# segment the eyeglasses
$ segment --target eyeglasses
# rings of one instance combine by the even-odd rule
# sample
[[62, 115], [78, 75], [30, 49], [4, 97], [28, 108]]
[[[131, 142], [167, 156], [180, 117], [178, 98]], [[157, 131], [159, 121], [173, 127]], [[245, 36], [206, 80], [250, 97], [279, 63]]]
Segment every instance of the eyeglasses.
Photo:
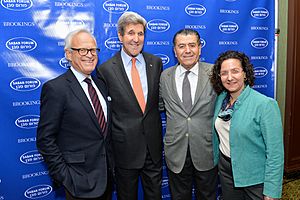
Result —
[[88, 54], [88, 52], [91, 52], [92, 55], [98, 55], [96, 54], [100, 52], [100, 49], [98, 48], [93, 48], [89, 49], [85, 48], [69, 48], [71, 49], [78, 52], [80, 54], [78, 55], [84, 56]]
[[233, 68], [235, 69], [232, 69], [228, 71], [224, 71], [220, 72], [219, 76], [222, 77], [227, 77], [229, 74], [230, 73], [233, 75], [237, 75], [241, 73], [242, 72], [244, 71], [241, 69]]

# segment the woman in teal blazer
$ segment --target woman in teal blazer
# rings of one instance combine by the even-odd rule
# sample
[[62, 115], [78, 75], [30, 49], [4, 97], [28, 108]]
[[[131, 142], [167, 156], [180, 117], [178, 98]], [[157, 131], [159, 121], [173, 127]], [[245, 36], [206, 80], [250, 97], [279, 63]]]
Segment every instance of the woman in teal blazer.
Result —
[[219, 95], [216, 101], [214, 117], [214, 130], [217, 134], [219, 138], [219, 148], [220, 152], [219, 169], [222, 192], [224, 200], [273, 199], [281, 198], [284, 161], [283, 134], [280, 112], [276, 101], [258, 92], [251, 88], [254, 84], [254, 77], [253, 66], [245, 54], [235, 51], [227, 51], [219, 56], [215, 63], [211, 77], [211, 81], [215, 90]]

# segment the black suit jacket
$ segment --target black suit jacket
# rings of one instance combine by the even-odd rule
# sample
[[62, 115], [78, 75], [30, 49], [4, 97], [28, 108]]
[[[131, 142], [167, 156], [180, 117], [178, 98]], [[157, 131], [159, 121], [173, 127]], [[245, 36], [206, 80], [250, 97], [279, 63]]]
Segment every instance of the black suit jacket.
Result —
[[162, 131], [160, 114], [158, 109], [159, 95], [159, 81], [162, 68], [162, 62], [160, 58], [150, 54], [142, 53], [146, 63], [146, 68], [148, 88], [148, 95], [146, 104], [146, 108], [144, 114], [141, 110], [132, 88], [125, 71], [120, 52], [118, 52], [115, 56], [100, 66], [97, 71], [100, 78], [105, 81], [110, 95], [112, 99], [112, 140], [113, 150], [116, 166], [127, 169], [133, 169], [142, 168], [144, 164], [147, 151], [147, 147], [154, 163], [160, 162], [162, 157]]
[[40, 119], [37, 131], [37, 147], [39, 151], [43, 156], [49, 170], [49, 174], [56, 183], [61, 184], [74, 196], [83, 198], [98, 197], [102, 195], [106, 189], [108, 164], [107, 162], [110, 152], [109, 146], [110, 146], [110, 103], [107, 99], [108, 94], [105, 84], [101, 80], [92, 78], [106, 101], [108, 109], [108, 132], [106, 138], [103, 136], [92, 107], [88, 99], [78, 81], [70, 69], [67, 72], [54, 79], [49, 81], [43, 85], [41, 96]]

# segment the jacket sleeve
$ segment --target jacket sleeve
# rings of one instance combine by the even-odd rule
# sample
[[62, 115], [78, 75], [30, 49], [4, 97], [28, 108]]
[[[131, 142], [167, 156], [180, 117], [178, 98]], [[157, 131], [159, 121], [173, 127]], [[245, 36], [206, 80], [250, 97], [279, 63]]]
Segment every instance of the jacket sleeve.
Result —
[[59, 185], [62, 184], [67, 172], [67, 168], [62, 155], [57, 145], [56, 141], [62, 119], [63, 111], [64, 104], [63, 95], [58, 92], [53, 85], [47, 83], [42, 87], [41, 97], [40, 118], [37, 130], [37, 139], [36, 143], [39, 151], [43, 156], [44, 160], [48, 167], [49, 173], [55, 183]]
[[284, 157], [283, 136], [283, 132], [282, 125], [279, 108], [276, 101], [272, 99], [268, 99], [270, 100], [264, 105], [264, 109], [262, 110], [261, 121], [261, 128], [262, 134], [264, 138], [266, 149], [266, 159], [265, 170], [264, 189], [263, 194], [270, 197], [275, 198], [280, 198], [282, 191], [282, 185], [284, 162]]

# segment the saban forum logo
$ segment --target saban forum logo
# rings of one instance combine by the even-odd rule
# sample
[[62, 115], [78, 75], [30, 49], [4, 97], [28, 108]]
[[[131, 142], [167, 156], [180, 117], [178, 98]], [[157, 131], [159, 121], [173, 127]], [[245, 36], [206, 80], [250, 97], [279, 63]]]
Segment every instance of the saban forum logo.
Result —
[[103, 3], [103, 7], [105, 11], [110, 12], [108, 13], [119, 14], [125, 12], [129, 9], [129, 5], [124, 1], [120, 0], [108, 0]]
[[15, 79], [10, 82], [10, 87], [14, 90], [22, 92], [26, 92], [35, 90], [40, 87], [41, 83], [41, 81], [36, 78], [28, 77], [20, 77]]
[[38, 125], [39, 120], [40, 116], [38, 115], [24, 115], [20, 117], [15, 120], [15, 125], [20, 128], [25, 129], [32, 129], [37, 127]]
[[206, 9], [203, 5], [199, 4], [190, 4], [186, 6], [185, 9], [186, 14], [187, 14], [194, 17], [198, 17], [202, 16], [206, 13]]
[[42, 162], [43, 162], [43, 158], [41, 154], [37, 151], [39, 150], [31, 150], [33, 151], [29, 151], [24, 153], [20, 156], [20, 161], [25, 164], [36, 164]]
[[263, 49], [267, 47], [268, 45], [268, 40], [264, 38], [260, 37], [256, 38], [255, 37], [252, 41], [251, 39], [251, 46], [257, 49]]
[[167, 55], [163, 54], [154, 54], [157, 56], [161, 58], [162, 60], [163, 65], [167, 65], [169, 63], [170, 59]]
[[226, 21], [222, 23], [219, 26], [219, 30], [224, 33], [227, 34], [231, 34], [236, 32], [237, 30], [238, 32], [239, 27], [237, 23], [230, 21]]
[[8, 10], [17, 11], [23, 11], [28, 9], [32, 7], [33, 3], [32, 0], [1, 0], [1, 3], [2, 7], [3, 7]]
[[24, 192], [24, 196], [29, 199], [36, 199], [40, 198], [45, 197], [51, 193], [52, 191], [52, 187], [50, 185], [42, 184], [41, 185], [37, 185], [29, 188]]
[[105, 42], [106, 43], [104, 43], [107, 48], [111, 50], [118, 50], [116, 51], [120, 50], [121, 46], [122, 43], [119, 41], [118, 37], [110, 37], [112, 38], [108, 38]]
[[153, 32], [163, 32], [167, 31], [170, 27], [170, 23], [168, 21], [161, 19], [154, 19], [150, 20], [147, 24], [147, 29]]
[[264, 67], [256, 67], [255, 66], [254, 71], [255, 78], [263, 78], [264, 77], [268, 74], [268, 70]]
[[260, 7], [256, 8], [255, 7], [252, 11], [251, 9], [251, 15], [253, 18], [260, 19], [264, 19], [268, 17], [269, 16], [269, 12], [266, 8]]
[[62, 68], [69, 69], [71, 65], [70, 64], [68, 60], [64, 57], [59, 60], [59, 64]]
[[34, 50], [37, 46], [37, 42], [30, 38], [24, 37], [14, 37], [16, 38], [12, 38], [7, 41], [6, 44], [7, 49], [14, 51], [21, 52], [26, 52]]

